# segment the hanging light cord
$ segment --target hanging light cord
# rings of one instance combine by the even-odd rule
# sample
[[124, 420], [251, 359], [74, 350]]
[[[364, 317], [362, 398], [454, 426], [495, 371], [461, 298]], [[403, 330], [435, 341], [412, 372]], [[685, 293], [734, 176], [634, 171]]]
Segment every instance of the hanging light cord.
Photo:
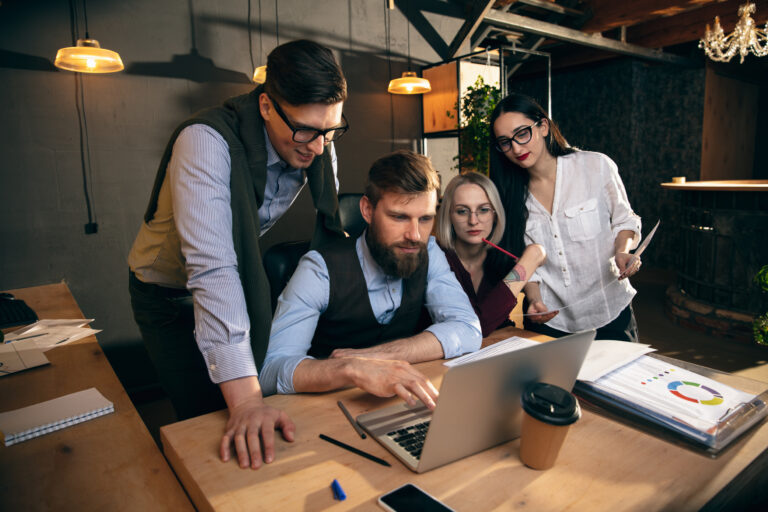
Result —
[[75, 102], [78, 115], [78, 119], [80, 138], [80, 144], [81, 162], [83, 185], [88, 218], [88, 224], [85, 226], [87, 235], [94, 225], [93, 216], [89, 188], [89, 178], [92, 168], [90, 158], [89, 138], [88, 133], [87, 120], [84, 103], [84, 89], [82, 81], [83, 78], [81, 73], [75, 73]]
[[[388, 5], [388, 0], [384, 0], [385, 20], [386, 40], [386, 47], [388, 71], [388, 77], [392, 77], [391, 52], [390, 34], [391, 28], [391, 23]], [[388, 93], [390, 106], [390, 127], [391, 151], [394, 151], [395, 147], [394, 109], [393, 99], [393, 95], [389, 94]]]
[[411, 61], [410, 40], [410, 21], [407, 21], [407, 42], [408, 64], [408, 70], [411, 71]]
[[259, 52], [260, 62], [264, 62], [263, 45], [263, 41], [262, 37], [263, 33], [262, 22], [262, 13], [261, 0], [259, 0], [258, 3], [259, 25]]
[[83, 11], [84, 19], [85, 33], [85, 37], [86, 39], [90, 39], [88, 28], [88, 20], [87, 15], [86, 0], [83, 0]]
[[[78, 118], [82, 181], [88, 219], [85, 229], [86, 234], [92, 234], [97, 232], [97, 225], [94, 221], [95, 216], [93, 211], [89, 189], [89, 180], [92, 182], [89, 140], [84, 95], [83, 78], [81, 73], [74, 73], [75, 93], [75, 105]], [[70, 19], [71, 33], [73, 47], [79, 38], [79, 28], [77, 12], [76, 0], [70, 0]], [[83, 11], [85, 26], [86, 38], [88, 38], [87, 19], [85, 0], [83, 0]]]
[[279, 33], [279, 28], [278, 7], [278, 0], [275, 0], [275, 30], [276, 42], [276, 46], [280, 46]]
[[251, 65], [251, 77], [255, 71], [255, 64], [252, 45], [252, 38], [251, 15], [251, 0], [247, 0], [247, 23], [248, 43], [249, 53]]

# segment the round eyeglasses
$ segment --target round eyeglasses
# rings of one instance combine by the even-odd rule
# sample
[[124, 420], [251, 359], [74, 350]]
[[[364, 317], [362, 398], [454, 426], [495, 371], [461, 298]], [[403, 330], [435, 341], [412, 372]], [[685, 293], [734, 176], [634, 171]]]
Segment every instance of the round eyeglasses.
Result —
[[318, 136], [323, 136], [325, 144], [338, 140], [349, 128], [349, 124], [342, 112], [343, 126], [322, 130], [309, 127], [295, 127], [279, 105], [271, 96], [270, 99], [275, 108], [275, 110], [288, 127], [292, 132], [292, 141], [299, 143], [308, 143], [314, 141]]
[[468, 208], [463, 206], [459, 206], [453, 210], [454, 214], [459, 217], [462, 221], [467, 222], [470, 220], [472, 214], [475, 214], [479, 222], [485, 222], [491, 219], [495, 213], [495, 210], [490, 206], [482, 206], [474, 210]]
[[504, 153], [508, 152], [512, 147], [513, 141], [519, 145], [525, 145], [532, 139], [533, 127], [540, 124], [542, 120], [540, 120], [530, 125], [520, 128], [515, 132], [511, 138], [505, 137], [500, 137], [495, 140], [495, 147], [499, 152]]

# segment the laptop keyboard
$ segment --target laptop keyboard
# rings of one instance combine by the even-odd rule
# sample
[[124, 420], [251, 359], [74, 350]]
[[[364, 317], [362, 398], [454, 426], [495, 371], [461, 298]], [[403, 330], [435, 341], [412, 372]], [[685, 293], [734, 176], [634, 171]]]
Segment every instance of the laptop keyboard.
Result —
[[32, 323], [38, 320], [36, 313], [22, 300], [14, 299], [12, 295], [4, 293], [0, 295], [0, 328], [10, 327]]
[[429, 425], [429, 421], [416, 424], [387, 433], [392, 440], [411, 454], [415, 459], [420, 459], [422, 449]]

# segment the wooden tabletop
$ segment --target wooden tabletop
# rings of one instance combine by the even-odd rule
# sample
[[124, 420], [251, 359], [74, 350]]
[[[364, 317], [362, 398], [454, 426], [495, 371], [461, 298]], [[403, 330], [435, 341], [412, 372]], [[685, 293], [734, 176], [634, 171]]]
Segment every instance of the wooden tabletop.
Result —
[[663, 188], [675, 190], [719, 191], [760, 191], [764, 192], [768, 191], [768, 180], [715, 180], [711, 181], [687, 181], [679, 183], [672, 182], [660, 183]]
[[[523, 509], [534, 511], [563, 510], [698, 510], [725, 488], [718, 500], [742, 489], [737, 485], [729, 485], [751, 464], [752, 470], [764, 473], [765, 456], [757, 460], [768, 446], [768, 424], [763, 423], [715, 459], [657, 438], [587, 409], [571, 430], [554, 468], [538, 472], [520, 464], [518, 439], [423, 474], [412, 473], [373, 439], [360, 439], [335, 403], [341, 399], [354, 416], [394, 403], [395, 399], [379, 399], [358, 389], [348, 389], [341, 392], [268, 397], [267, 403], [285, 410], [297, 425], [296, 442], [277, 441], [276, 460], [258, 470], [240, 469], [234, 458], [227, 463], [220, 462], [217, 448], [227, 417], [224, 410], [160, 428], [164, 451], [195, 504], [200, 511], [281, 510], [378, 510], [377, 496], [412, 481], [456, 510], [479, 511]], [[392, 467], [385, 467], [318, 439], [320, 432], [391, 462]], [[439, 360], [417, 365], [438, 387], [447, 368]], [[348, 496], [344, 502], [334, 501], [330, 485], [337, 478]], [[525, 332], [509, 328], [493, 334], [484, 344]]]
[[[116, 412], [8, 447], [0, 445], [0, 488], [2, 492], [2, 510], [124, 511], [175, 511], [194, 510], [190, 501], [150, 435], [94, 337], [89, 337], [45, 352], [51, 364], [0, 378], [0, 412], [16, 409], [95, 386], [113, 404]], [[84, 318], [66, 283], [7, 291], [31, 306], [41, 319], [58, 318]]]

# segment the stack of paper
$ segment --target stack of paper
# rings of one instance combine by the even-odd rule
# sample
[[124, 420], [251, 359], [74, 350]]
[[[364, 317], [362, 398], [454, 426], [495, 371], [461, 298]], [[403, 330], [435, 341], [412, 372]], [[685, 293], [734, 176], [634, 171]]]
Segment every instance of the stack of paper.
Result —
[[40, 349], [44, 351], [88, 336], [101, 331], [84, 327], [95, 319], [43, 319], [16, 331], [6, 334], [4, 343], [13, 343], [17, 350]]
[[452, 367], [479, 360], [520, 349], [540, 344], [538, 342], [528, 339], [514, 336], [506, 339], [472, 353], [444, 362], [444, 366]]
[[[632, 361], [645, 354], [656, 350], [647, 345], [614, 340], [594, 340], [591, 345], [578, 376], [578, 380], [593, 381], [614, 370]], [[539, 342], [516, 336], [501, 341], [477, 351], [452, 360], [446, 361], [444, 365], [452, 367], [528, 347], [538, 345]]]

